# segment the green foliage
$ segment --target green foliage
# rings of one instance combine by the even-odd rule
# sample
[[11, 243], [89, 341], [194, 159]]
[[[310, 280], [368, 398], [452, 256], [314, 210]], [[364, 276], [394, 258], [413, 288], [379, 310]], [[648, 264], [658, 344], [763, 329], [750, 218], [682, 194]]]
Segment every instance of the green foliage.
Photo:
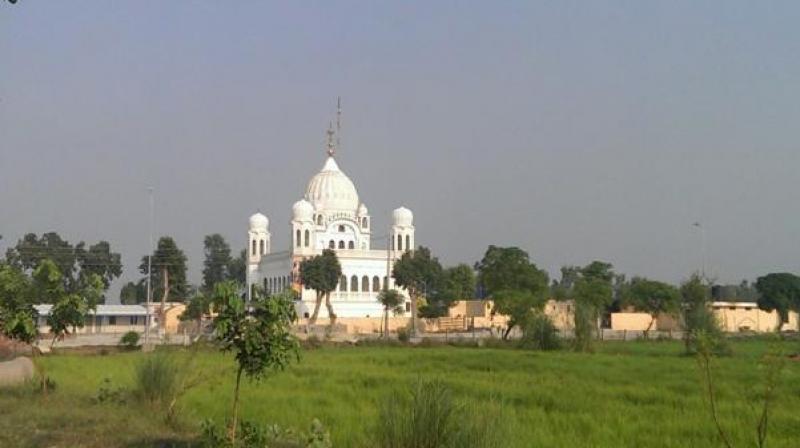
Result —
[[409, 329], [400, 327], [402, 328], [397, 328], [397, 337], [399, 342], [404, 343], [408, 343], [410, 340], [410, 333]]
[[575, 321], [575, 332], [574, 345], [576, 350], [585, 352], [592, 351], [601, 311], [611, 304], [614, 298], [614, 292], [612, 284], [614, 277], [611, 264], [599, 261], [595, 261], [580, 270], [571, 292], [575, 305], [574, 317]]
[[558, 330], [547, 315], [543, 313], [534, 313], [531, 317], [527, 319], [523, 328], [523, 334], [519, 344], [521, 348], [546, 351], [559, 349], [561, 346], [561, 342], [558, 336]]
[[318, 420], [314, 419], [307, 432], [299, 432], [292, 429], [284, 429], [277, 425], [262, 425], [252, 422], [242, 421], [239, 428], [242, 438], [232, 443], [224, 429], [219, 427], [212, 420], [207, 420], [202, 423], [202, 445], [209, 448], [261, 448], [265, 447], [286, 448], [329, 448], [333, 446], [330, 439], [330, 434]]
[[137, 348], [140, 340], [140, 334], [135, 331], [127, 331], [120, 339], [119, 344], [129, 350], [133, 350]]
[[475, 294], [476, 280], [474, 272], [472, 268], [465, 264], [460, 264], [456, 266], [447, 268], [442, 271], [442, 276], [438, 290], [433, 294], [429, 294], [427, 298], [427, 303], [420, 310], [420, 316], [429, 318], [446, 316], [450, 307], [454, 302], [462, 300], [469, 300], [473, 298]]
[[144, 280], [140, 280], [137, 282], [128, 282], [120, 289], [120, 303], [126, 305], [132, 305], [146, 302], [147, 298], [146, 284]]
[[61, 281], [64, 290], [69, 293], [76, 293], [87, 286], [86, 281], [95, 276], [99, 277], [102, 284], [102, 291], [107, 290], [111, 282], [122, 275], [121, 254], [112, 252], [109, 242], [101, 241], [86, 248], [86, 243], [80, 242], [74, 246], [54, 232], [44, 233], [41, 237], [31, 233], [27, 234], [13, 247], [7, 250], [6, 255], [9, 263], [27, 272], [32, 272], [39, 268], [44, 260], [50, 260], [61, 274]]
[[244, 285], [246, 282], [247, 260], [247, 251], [243, 249], [240, 252], [238, 257], [232, 259], [229, 265], [228, 270], [229, 279], [237, 283], [237, 284]]
[[634, 277], [626, 291], [624, 299], [625, 304], [633, 306], [636, 310], [650, 314], [652, 318], [644, 335], [650, 330], [655, 320], [659, 314], [674, 314], [679, 311], [681, 302], [681, 295], [678, 289], [669, 284], [640, 277]]
[[406, 289], [411, 300], [412, 324], [412, 331], [416, 331], [416, 323], [419, 300], [426, 296], [435, 297], [441, 287], [442, 273], [442, 268], [437, 258], [432, 256], [430, 251], [427, 247], [421, 246], [414, 250], [404, 252], [400, 259], [393, 265], [392, 274], [396, 285]]
[[704, 343], [711, 348], [712, 352], [718, 355], [729, 354], [730, 349], [718, 322], [710, 307], [709, 289], [704, 285], [699, 275], [695, 274], [688, 280], [681, 285], [680, 292], [683, 300], [684, 334], [684, 345], [687, 353], [697, 353], [700, 336], [704, 339]]
[[110, 378], [106, 377], [99, 387], [94, 399], [95, 402], [102, 403], [125, 404], [128, 393], [126, 389], [122, 387], [114, 387]]
[[[187, 258], [183, 252], [177, 245], [172, 237], [164, 236], [159, 239], [151, 261], [152, 271], [151, 285], [153, 297], [161, 297], [162, 302], [173, 300], [183, 301], [188, 295], [188, 285], [186, 281], [186, 269]], [[148, 275], [148, 256], [144, 256], [139, 267], [140, 272], [146, 276]]]
[[404, 301], [404, 298], [400, 292], [394, 289], [384, 290], [380, 292], [377, 299], [384, 307], [384, 309], [387, 314], [391, 312], [395, 314], [399, 314], [403, 312], [402, 305]]
[[89, 309], [86, 299], [77, 294], [66, 294], [53, 305], [47, 318], [47, 322], [50, 327], [50, 331], [53, 335], [52, 346], [57, 340], [61, 340], [64, 336], [70, 332], [70, 329], [83, 328]]
[[242, 372], [251, 379], [259, 379], [265, 375], [268, 370], [282, 370], [288, 366], [292, 358], [299, 359], [299, 344], [290, 327], [296, 316], [292, 294], [286, 293], [267, 296], [256, 294], [249, 305], [239, 295], [236, 283], [228, 281], [215, 285], [213, 301], [215, 309], [218, 313], [213, 322], [215, 334], [223, 351], [233, 352], [238, 365], [234, 397], [231, 439], [235, 443], [235, 433], [237, 426], [239, 391]]
[[302, 261], [300, 267], [300, 278], [302, 283], [308, 288], [316, 291], [316, 301], [314, 311], [310, 319], [311, 323], [315, 322], [317, 318], [322, 298], [326, 296], [326, 302], [331, 318], [336, 318], [329, 300], [329, 294], [336, 289], [342, 274], [341, 266], [335, 252], [329, 249], [324, 249], [321, 255], [308, 258]]
[[492, 245], [487, 250], [482, 260], [478, 263], [479, 281], [495, 304], [494, 312], [509, 316], [508, 326], [505, 336], [509, 333], [514, 326], [523, 324], [532, 311], [540, 309], [546, 302], [549, 290], [547, 273], [529, 261], [528, 253], [516, 247], [499, 247]]
[[205, 292], [212, 293], [214, 285], [231, 279], [230, 270], [233, 261], [230, 247], [222, 235], [218, 234], [207, 235], [204, 239], [204, 267], [202, 272], [203, 280], [202, 288]]
[[[760, 295], [758, 302], [759, 308], [769, 311], [776, 310], [781, 318], [781, 323], [788, 322], [788, 314], [790, 310], [796, 311], [800, 311], [800, 277], [790, 273], [772, 273], [758, 278], [756, 282], [756, 288]], [[780, 329], [780, 323], [777, 328]]]
[[183, 313], [178, 317], [182, 321], [192, 321], [190, 320], [200, 321], [203, 317], [210, 316], [212, 301], [210, 297], [198, 292], [189, 300]]
[[478, 407], [468, 406], [455, 400], [450, 389], [440, 380], [425, 381], [419, 380], [409, 396], [403, 393], [396, 393], [384, 402], [381, 408], [376, 433], [376, 444], [384, 448], [425, 448], [468, 447], [477, 448], [503, 446], [499, 438], [500, 419], [486, 412], [480, 412]]
[[175, 361], [166, 353], [155, 353], [145, 357], [138, 362], [135, 367], [134, 395], [139, 399], [152, 405], [166, 405], [172, 398], [175, 394], [179, 385], [178, 367]]
[[38, 335], [36, 322], [38, 314], [34, 307], [31, 299], [32, 293], [32, 288], [30, 280], [19, 268], [0, 262], [0, 333], [9, 338], [27, 343], [33, 343]]

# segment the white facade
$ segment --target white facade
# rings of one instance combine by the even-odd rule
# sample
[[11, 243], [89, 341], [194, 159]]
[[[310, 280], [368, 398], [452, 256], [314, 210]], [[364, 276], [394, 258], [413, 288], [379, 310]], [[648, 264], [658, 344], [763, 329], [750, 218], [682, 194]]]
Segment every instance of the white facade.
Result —
[[[293, 205], [290, 225], [291, 245], [285, 251], [271, 252], [269, 224], [268, 218], [260, 213], [251, 216], [248, 234], [248, 285], [262, 285], [270, 294], [291, 288], [301, 292], [296, 308], [299, 317], [307, 317], [313, 313], [316, 297], [315, 292], [302, 286], [299, 281], [299, 266], [303, 259], [321, 254], [324, 249], [334, 249], [342, 268], [342, 278], [336, 291], [331, 294], [331, 301], [336, 317], [380, 317], [384, 311], [376, 298], [388, 279], [390, 289], [394, 287], [391, 271], [394, 261], [415, 245], [413, 218], [412, 212], [403, 206], [393, 211], [389, 247], [382, 249], [372, 249], [372, 219], [365, 204], [360, 201], [354, 184], [339, 167], [334, 157], [333, 147], [329, 144], [328, 157], [321, 171], [309, 180], [304, 197]], [[319, 317], [329, 317], [324, 303], [320, 308]], [[408, 297], [405, 306], [409, 310]]]

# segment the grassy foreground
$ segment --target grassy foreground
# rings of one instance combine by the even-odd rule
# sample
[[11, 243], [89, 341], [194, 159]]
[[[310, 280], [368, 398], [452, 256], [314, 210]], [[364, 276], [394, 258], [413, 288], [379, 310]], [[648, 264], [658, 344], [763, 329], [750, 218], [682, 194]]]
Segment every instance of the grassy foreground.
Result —
[[[695, 359], [681, 356], [682, 348], [678, 342], [606, 342], [592, 355], [563, 352], [546, 353], [504, 349], [445, 347], [331, 347], [304, 351], [300, 363], [259, 383], [244, 383], [242, 410], [243, 418], [305, 429], [317, 417], [329, 429], [336, 447], [370, 446], [379, 407], [394, 391], [408, 389], [420, 378], [440, 378], [450, 386], [456, 396], [474, 406], [502, 413], [508, 447], [721, 447], [710, 418]], [[208, 381], [181, 398], [180, 424], [167, 426], [160, 414], [128, 399], [125, 404], [99, 403], [94, 399], [106, 377], [112, 387], [132, 388], [134, 365], [144, 354], [138, 352], [109, 355], [52, 355], [40, 361], [58, 386], [47, 398], [12, 390], [0, 390], [0, 447], [79, 447], [190, 446], [203, 418], [223, 421], [229, 413], [234, 376], [233, 358], [206, 350], [196, 355], [196, 367]], [[753, 340], [734, 342], [734, 356], [714, 361], [721, 417], [736, 446], [755, 446], [756, 396], [764, 373], [758, 366], [759, 357], [768, 349], [765, 342]], [[800, 447], [800, 361], [787, 361], [770, 424], [769, 447]], [[172, 355], [184, 358], [189, 352], [177, 349]], [[796, 343], [784, 343], [789, 350], [798, 348]]]

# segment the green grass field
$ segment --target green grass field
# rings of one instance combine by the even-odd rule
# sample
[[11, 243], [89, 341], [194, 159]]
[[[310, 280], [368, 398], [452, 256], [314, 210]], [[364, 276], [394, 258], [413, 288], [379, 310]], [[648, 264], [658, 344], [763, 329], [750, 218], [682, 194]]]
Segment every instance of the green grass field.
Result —
[[[419, 378], [440, 378], [450, 386], [457, 397], [470, 405], [502, 413], [508, 447], [722, 447], [711, 421], [695, 358], [682, 356], [682, 346], [676, 342], [606, 342], [592, 355], [563, 352], [547, 353], [505, 349], [447, 347], [331, 347], [303, 351], [301, 362], [284, 372], [273, 374], [259, 383], [244, 383], [242, 410], [243, 418], [305, 429], [315, 417], [327, 426], [337, 447], [373, 446], [370, 442], [380, 404], [398, 390], [408, 390]], [[208, 382], [190, 391], [181, 401], [180, 425], [168, 427], [159, 413], [130, 400], [125, 404], [96, 403], [93, 398], [106, 377], [113, 387], [132, 387], [134, 366], [142, 352], [107, 355], [53, 355], [40, 361], [58, 388], [46, 398], [14, 390], [0, 391], [0, 446], [62, 446], [66, 447], [147, 446], [186, 446], [198, 432], [199, 423], [208, 417], [222, 422], [229, 413], [234, 376], [233, 358], [210, 351], [198, 352], [194, 364]], [[744, 340], [733, 343], [734, 356], [714, 361], [721, 417], [736, 446], [755, 446], [756, 401], [763, 374], [757, 361], [768, 348], [764, 341]], [[787, 361], [770, 425], [769, 447], [800, 447], [800, 362]], [[186, 360], [190, 352], [177, 349], [172, 355]], [[786, 350], [796, 351], [798, 343], [784, 342]]]

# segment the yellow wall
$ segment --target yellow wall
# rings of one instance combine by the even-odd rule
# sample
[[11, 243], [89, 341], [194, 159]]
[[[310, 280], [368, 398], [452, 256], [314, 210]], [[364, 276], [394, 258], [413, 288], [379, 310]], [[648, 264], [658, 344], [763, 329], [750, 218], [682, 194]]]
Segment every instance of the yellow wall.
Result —
[[[779, 317], [776, 311], [769, 312], [759, 309], [755, 303], [747, 302], [742, 303], [730, 302], [713, 302], [713, 311], [724, 331], [731, 332], [747, 331], [764, 332], [774, 332], [779, 321]], [[789, 322], [782, 325], [781, 330], [798, 330], [798, 316], [796, 312], [789, 312]]]

